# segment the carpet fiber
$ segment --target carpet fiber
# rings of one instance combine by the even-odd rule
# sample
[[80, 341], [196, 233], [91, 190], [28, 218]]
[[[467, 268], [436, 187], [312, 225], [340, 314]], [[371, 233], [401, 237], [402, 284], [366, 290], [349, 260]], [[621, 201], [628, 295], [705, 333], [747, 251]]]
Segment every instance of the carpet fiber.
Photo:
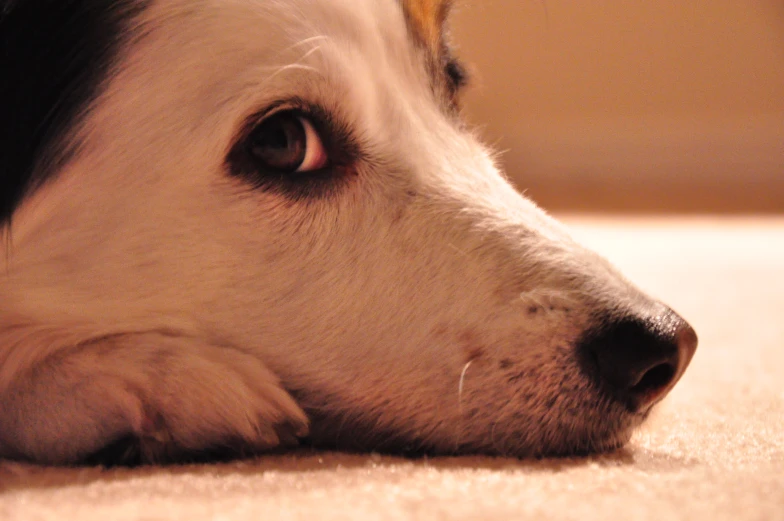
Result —
[[107, 470], [95, 468], [49, 469], [0, 461], [0, 519], [5, 520], [256, 519], [369, 520], [418, 519], [529, 519], [622, 520], [733, 519], [784, 520], [784, 219], [570, 219], [576, 235], [607, 256], [645, 290], [667, 302], [691, 322], [700, 336], [700, 346], [683, 380], [626, 449], [614, 454], [581, 459], [530, 461], [479, 457], [407, 460], [385, 456], [303, 452], [219, 465]]

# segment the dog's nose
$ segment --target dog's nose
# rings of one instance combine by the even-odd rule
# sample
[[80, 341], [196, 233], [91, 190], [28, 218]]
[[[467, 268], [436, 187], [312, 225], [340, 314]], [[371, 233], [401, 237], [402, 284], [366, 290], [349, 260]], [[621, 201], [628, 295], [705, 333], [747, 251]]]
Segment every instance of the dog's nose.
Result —
[[697, 335], [690, 325], [674, 312], [668, 311], [651, 318], [625, 318], [612, 323], [587, 339], [582, 346], [600, 380], [621, 400], [635, 411], [643, 411], [649, 408], [671, 390], [683, 374], [695, 352], [698, 342]]

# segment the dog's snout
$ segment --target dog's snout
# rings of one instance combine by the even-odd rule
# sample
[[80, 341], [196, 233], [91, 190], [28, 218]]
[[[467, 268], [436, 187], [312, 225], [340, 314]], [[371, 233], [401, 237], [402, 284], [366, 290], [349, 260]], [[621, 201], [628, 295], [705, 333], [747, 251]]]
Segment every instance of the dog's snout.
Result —
[[698, 343], [696, 334], [689, 324], [672, 311], [668, 310], [656, 317], [645, 319], [636, 317], [617, 320], [588, 338], [582, 345], [583, 353], [590, 362], [591, 370], [604, 386], [633, 410], [644, 411], [658, 401], [671, 390], [680, 378], [691, 360]]

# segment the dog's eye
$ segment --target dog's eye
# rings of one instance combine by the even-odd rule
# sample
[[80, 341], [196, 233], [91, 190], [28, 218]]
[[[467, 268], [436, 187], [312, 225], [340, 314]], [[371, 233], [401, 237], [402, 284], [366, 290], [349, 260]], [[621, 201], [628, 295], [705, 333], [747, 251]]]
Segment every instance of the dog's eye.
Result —
[[323, 169], [328, 165], [329, 159], [321, 138], [311, 122], [304, 116], [294, 111], [281, 111], [269, 117], [260, 123], [251, 133], [248, 140], [248, 151], [257, 162], [260, 169], [281, 173], [311, 172]]
[[[274, 105], [262, 112], [248, 118], [239, 129], [233, 145], [228, 151], [225, 164], [229, 175], [239, 179], [256, 190], [283, 195], [294, 200], [319, 198], [339, 193], [343, 184], [354, 177], [356, 163], [363, 157], [347, 126], [341, 120], [317, 105], [308, 103], [298, 99], [291, 99]], [[277, 109], [285, 103], [286, 108]]]
[[469, 84], [469, 75], [464, 65], [457, 58], [450, 58], [446, 61], [445, 68], [445, 73], [449, 82], [451, 91], [455, 93]]

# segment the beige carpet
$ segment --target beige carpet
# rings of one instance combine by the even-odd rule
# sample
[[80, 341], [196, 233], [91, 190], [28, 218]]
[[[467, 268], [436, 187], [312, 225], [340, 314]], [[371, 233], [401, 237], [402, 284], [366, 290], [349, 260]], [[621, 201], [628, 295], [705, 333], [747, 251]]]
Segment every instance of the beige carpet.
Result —
[[412, 461], [381, 456], [302, 453], [223, 465], [105, 471], [100, 469], [46, 469], [0, 462], [0, 520], [251, 519], [368, 520], [405, 519], [527, 519], [623, 520], [730, 519], [784, 520], [784, 219], [710, 220], [571, 219], [578, 235], [608, 256], [642, 286], [668, 302], [691, 321], [702, 341], [688, 373], [651, 423], [621, 453], [588, 459], [543, 461], [473, 458], [435, 459]]

